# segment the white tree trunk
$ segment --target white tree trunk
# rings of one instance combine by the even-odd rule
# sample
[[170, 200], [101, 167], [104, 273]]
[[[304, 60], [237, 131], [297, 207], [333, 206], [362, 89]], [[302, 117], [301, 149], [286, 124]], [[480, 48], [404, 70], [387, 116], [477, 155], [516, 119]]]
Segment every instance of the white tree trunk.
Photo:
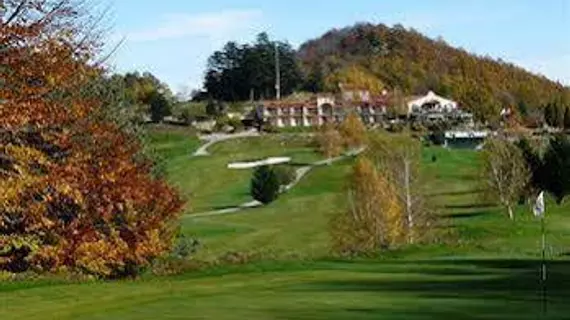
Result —
[[511, 205], [509, 204], [507, 204], [507, 208], [509, 216], [510, 219], [513, 220], [514, 220], [514, 213]]

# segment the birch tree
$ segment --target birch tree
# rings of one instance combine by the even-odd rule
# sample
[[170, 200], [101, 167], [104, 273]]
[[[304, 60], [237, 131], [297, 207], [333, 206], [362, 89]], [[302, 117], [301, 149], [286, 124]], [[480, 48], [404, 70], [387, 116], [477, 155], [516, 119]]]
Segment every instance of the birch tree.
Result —
[[531, 175], [521, 150], [515, 145], [511, 143], [504, 138], [493, 138], [486, 140], [482, 155], [483, 160], [482, 175], [482, 180], [485, 185], [485, 194], [487, 198], [502, 205], [506, 210], [510, 219], [514, 219], [513, 207], [524, 192], [529, 182]]
[[377, 167], [381, 169], [386, 175], [387, 179], [394, 185], [397, 197], [403, 209], [403, 219], [405, 223], [407, 238], [409, 243], [413, 243], [427, 231], [431, 217], [430, 211], [426, 205], [421, 187], [420, 171], [421, 147], [420, 143], [407, 134], [395, 135], [376, 134], [370, 138], [369, 148], [367, 152]]
[[403, 233], [403, 226], [401, 218], [402, 209], [396, 195], [395, 190], [385, 175], [378, 171], [370, 160], [365, 158], [359, 158], [354, 166], [347, 191], [348, 203], [347, 210], [332, 219], [331, 232], [333, 239], [333, 247], [335, 251], [345, 254], [368, 252], [384, 249], [388, 249], [402, 242]]

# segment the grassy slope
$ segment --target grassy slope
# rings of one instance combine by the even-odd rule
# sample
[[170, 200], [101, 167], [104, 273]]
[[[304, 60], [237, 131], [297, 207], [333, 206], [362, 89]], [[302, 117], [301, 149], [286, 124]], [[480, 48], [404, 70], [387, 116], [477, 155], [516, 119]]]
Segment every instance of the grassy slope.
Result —
[[321, 255], [325, 252], [328, 245], [328, 236], [326, 232], [328, 217], [336, 212], [342, 203], [339, 194], [343, 184], [345, 175], [350, 168], [348, 160], [335, 164], [330, 167], [320, 167], [315, 169], [292, 190], [267, 207], [246, 210], [236, 214], [201, 218], [194, 218], [190, 216], [183, 217], [183, 229], [185, 233], [197, 237], [205, 245], [199, 256], [203, 258], [214, 257], [229, 251], [245, 251], [268, 252], [279, 255], [292, 255], [315, 256]]
[[[42, 283], [0, 284], [0, 319], [140, 319], [157, 318], [180, 319], [186, 318], [209, 319], [396, 319], [537, 319], [540, 311], [537, 280], [537, 250], [539, 246], [539, 227], [525, 208], [519, 208], [520, 215], [514, 223], [509, 221], [495, 207], [478, 204], [476, 180], [477, 154], [473, 152], [430, 149], [425, 152], [424, 171], [430, 178], [429, 191], [460, 240], [458, 245], [411, 248], [395, 253], [393, 258], [375, 259], [350, 262], [333, 261], [299, 262], [268, 262], [175, 277], [129, 282], [46, 285]], [[256, 249], [284, 254], [289, 252], [318, 256], [326, 251], [327, 243], [326, 224], [328, 216], [338, 210], [342, 195], [343, 178], [349, 168], [349, 163], [316, 169], [297, 188], [268, 207], [234, 215], [184, 220], [185, 231], [196, 235], [207, 245], [201, 255], [212, 256], [223, 252]], [[558, 256], [557, 261], [550, 264], [548, 319], [560, 319], [569, 314], [570, 284], [570, 263]], [[548, 240], [554, 253], [564, 253], [570, 244], [570, 219], [565, 216], [568, 207], [556, 208], [548, 202]], [[168, 161], [174, 182], [186, 181], [181, 176], [194, 177], [188, 158]], [[259, 155], [260, 149], [242, 154], [243, 158]], [[430, 162], [433, 154], [437, 156], [437, 162]]]
[[195, 138], [188, 138], [184, 140], [172, 139], [166, 149], [162, 143], [156, 144], [159, 153], [167, 159], [167, 170], [172, 182], [188, 200], [189, 205], [186, 213], [210, 211], [240, 204], [251, 200], [249, 193], [249, 184], [252, 170], [233, 170], [227, 169], [227, 164], [233, 161], [241, 161], [257, 159], [269, 156], [291, 156], [294, 162], [299, 163], [312, 162], [319, 159], [318, 155], [307, 146], [308, 142], [306, 138], [270, 137], [266, 138], [245, 138], [226, 141], [213, 145], [208, 151], [214, 155], [203, 157], [190, 157], [197, 144]]

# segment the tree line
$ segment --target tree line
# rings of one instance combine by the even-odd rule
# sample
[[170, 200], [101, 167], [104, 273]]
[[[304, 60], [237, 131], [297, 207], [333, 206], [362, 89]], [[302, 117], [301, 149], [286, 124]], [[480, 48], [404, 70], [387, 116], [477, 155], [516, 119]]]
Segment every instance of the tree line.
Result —
[[225, 101], [242, 101], [250, 99], [271, 98], [275, 96], [276, 72], [276, 55], [278, 56], [281, 78], [281, 91], [283, 95], [291, 94], [298, 87], [302, 78], [297, 62], [294, 49], [286, 42], [271, 40], [266, 33], [260, 33], [253, 44], [239, 44], [235, 42], [229, 42], [220, 50], [213, 53], [209, 58], [204, 83], [204, 87], [210, 98]]
[[487, 198], [503, 206], [511, 219], [515, 219], [514, 207], [518, 204], [534, 201], [535, 197], [542, 191], [550, 193], [554, 198], [557, 204], [561, 204], [570, 193], [570, 141], [568, 137], [562, 134], [558, 134], [549, 138], [545, 146], [538, 145], [523, 137], [515, 142], [511, 141], [505, 136], [500, 135], [487, 140], [483, 149], [483, 165], [481, 179]]
[[497, 121], [501, 110], [508, 107], [517, 112], [526, 123], [550, 121], [550, 116], [544, 114], [547, 105], [556, 105], [563, 115], [570, 106], [570, 90], [561, 84], [531, 73], [513, 64], [486, 56], [478, 56], [459, 48], [454, 48], [441, 39], [433, 40], [412, 29], [407, 29], [400, 25], [392, 27], [362, 23], [347, 28], [331, 30], [319, 38], [305, 42], [296, 51], [287, 43], [270, 40], [266, 33], [260, 34], [253, 44], [240, 44], [230, 42], [210, 56], [203, 86], [212, 99], [231, 101], [275, 97], [275, 46], [277, 46], [281, 63], [282, 91], [285, 95], [298, 90], [313, 92], [333, 92], [339, 90], [339, 83], [368, 89], [376, 93], [385, 88], [391, 91], [398, 91], [406, 95], [423, 94], [430, 90], [454, 99], [471, 111], [482, 121]]
[[381, 82], [391, 88], [399, 88], [407, 94], [423, 94], [428, 90], [432, 90], [442, 95], [451, 97], [473, 112], [480, 120], [491, 120], [497, 117], [502, 107], [510, 107], [519, 111], [523, 118], [531, 118], [535, 112], [542, 110], [548, 103], [555, 103], [567, 109], [570, 105], [570, 90], [561, 84], [531, 73], [513, 64], [486, 56], [479, 56], [472, 54], [461, 48], [454, 48], [441, 39], [433, 40], [412, 29], [407, 29], [398, 24], [391, 28], [381, 24], [376, 25], [364, 23], [345, 28], [331, 30], [321, 37], [304, 43], [297, 52], [303, 70], [317, 85], [318, 90], [324, 90], [326, 75], [355, 65], [367, 70]]

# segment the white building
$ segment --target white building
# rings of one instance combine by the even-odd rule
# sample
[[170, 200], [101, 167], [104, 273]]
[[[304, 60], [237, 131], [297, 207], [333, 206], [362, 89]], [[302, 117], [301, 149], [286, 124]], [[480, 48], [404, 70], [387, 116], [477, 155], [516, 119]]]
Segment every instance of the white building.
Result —
[[447, 99], [437, 95], [433, 91], [428, 91], [427, 95], [410, 100], [407, 104], [409, 114], [418, 113], [449, 113], [454, 111], [458, 109], [458, 105], [457, 102]]

